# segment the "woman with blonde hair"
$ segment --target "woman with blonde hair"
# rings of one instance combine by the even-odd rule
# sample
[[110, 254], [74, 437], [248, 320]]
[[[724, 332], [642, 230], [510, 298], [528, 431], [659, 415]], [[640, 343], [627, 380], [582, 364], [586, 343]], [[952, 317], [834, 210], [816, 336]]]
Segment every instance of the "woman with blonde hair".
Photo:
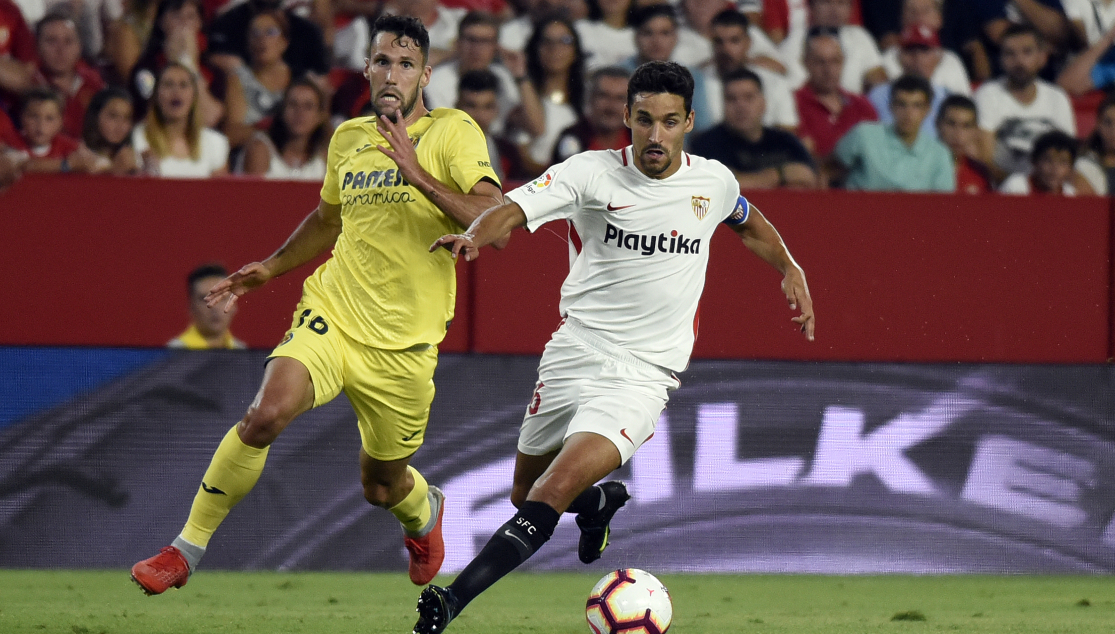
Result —
[[173, 178], [205, 178], [228, 173], [229, 144], [225, 135], [203, 126], [199, 106], [199, 89], [197, 77], [189, 68], [177, 62], [167, 63], [158, 76], [146, 117], [133, 131], [133, 145], [143, 171], [149, 174]]

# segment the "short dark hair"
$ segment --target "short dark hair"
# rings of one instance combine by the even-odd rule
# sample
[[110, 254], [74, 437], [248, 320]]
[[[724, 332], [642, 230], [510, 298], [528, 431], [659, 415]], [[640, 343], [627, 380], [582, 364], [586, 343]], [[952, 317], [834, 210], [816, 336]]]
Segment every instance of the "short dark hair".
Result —
[[632, 11], [629, 18], [629, 25], [637, 31], [647, 24], [651, 20], [657, 17], [666, 17], [672, 22], [675, 28], [679, 26], [679, 20], [677, 12], [673, 6], [667, 3], [661, 4], [654, 4], [638, 8]]
[[419, 47], [422, 53], [424, 63], [428, 60], [430, 45], [429, 33], [419, 18], [397, 15], [381, 15], [373, 24], [369, 36], [369, 41], [374, 41], [378, 34], [386, 32], [396, 35], [395, 42], [405, 37], [413, 40]]
[[978, 120], [978, 110], [976, 104], [971, 98], [964, 95], [956, 94], [948, 97], [942, 102], [938, 110], [936, 121], [936, 125], [940, 125], [947, 111], [951, 109], [960, 109], [970, 111]]
[[501, 21], [494, 15], [486, 11], [473, 10], [467, 13], [462, 19], [459, 25], [458, 32], [458, 36], [462, 35], [466, 28], [478, 25], [494, 27], [499, 32]]
[[1030, 158], [1032, 163], [1036, 163], [1042, 155], [1051, 150], [1062, 151], [1066, 151], [1070, 153], [1072, 161], [1076, 160], [1079, 144], [1076, 138], [1060, 130], [1051, 130], [1037, 137], [1034, 143]]
[[746, 15], [735, 9], [728, 8], [720, 12], [714, 16], [711, 22], [712, 26], [740, 26], [745, 32], [749, 30], [750, 25], [750, 21]]
[[1040, 32], [1033, 25], [1027, 24], [1016, 24], [1012, 23], [1004, 32], [1000, 39], [1000, 43], [1004, 42], [1007, 38], [1024, 35], [1032, 35], [1040, 46], [1044, 43], [1044, 39]]
[[891, 84], [891, 94], [892, 102], [894, 95], [898, 92], [919, 92], [926, 96], [927, 103], [932, 103], [934, 95], [934, 91], [932, 86], [928, 79], [915, 75], [906, 74], [901, 76]]
[[80, 32], [77, 21], [72, 14], [69, 8], [64, 5], [58, 6], [47, 13], [35, 26], [35, 33], [36, 41], [41, 40], [43, 31], [49, 24], [57, 22], [68, 22], [74, 27], [75, 31]]
[[694, 80], [692, 74], [683, 66], [674, 62], [651, 61], [641, 65], [636, 69], [629, 82], [628, 87], [627, 103], [629, 111], [633, 106], [634, 98], [637, 94], [644, 93], [658, 94], [662, 93], [673, 94], [683, 98], [686, 116], [692, 109], [692, 103], [694, 88]]
[[629, 81], [631, 77], [631, 73], [627, 69], [620, 66], [611, 65], [613, 66], [604, 66], [591, 73], [589, 81], [589, 92], [594, 94], [598, 90], [599, 82], [602, 78], [610, 78], [621, 79], [625, 81]]
[[760, 76], [752, 70], [745, 67], [741, 67], [730, 71], [721, 78], [722, 85], [726, 87], [730, 83], [736, 81], [753, 81], [762, 91], [763, 85]]
[[491, 71], [487, 69], [479, 69], [465, 72], [460, 76], [458, 84], [458, 92], [463, 92], [465, 91], [474, 92], [494, 91], [497, 95], [501, 92], [499, 78]]
[[194, 286], [198, 280], [209, 277], [221, 277], [222, 279], [228, 276], [228, 272], [225, 267], [218, 263], [207, 263], [201, 265], [194, 269], [188, 274], [186, 288], [188, 297], [192, 299], [194, 290]]
[[55, 103], [58, 107], [61, 114], [65, 112], [65, 99], [60, 92], [53, 88], [49, 87], [35, 87], [25, 92], [22, 99], [20, 112], [21, 116], [32, 103], [47, 102]]

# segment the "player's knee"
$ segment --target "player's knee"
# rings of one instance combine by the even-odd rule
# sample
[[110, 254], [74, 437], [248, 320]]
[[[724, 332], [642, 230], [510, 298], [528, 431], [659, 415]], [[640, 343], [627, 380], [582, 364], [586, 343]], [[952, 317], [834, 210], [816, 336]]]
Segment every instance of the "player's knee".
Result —
[[391, 505], [389, 501], [391, 497], [392, 489], [389, 483], [377, 482], [369, 482], [365, 481], [363, 485], [364, 498], [372, 505], [380, 507], [387, 508]]
[[260, 448], [268, 446], [275, 440], [290, 420], [289, 412], [286, 408], [273, 404], [262, 403], [252, 405], [248, 410], [238, 429], [241, 440], [247, 445]]

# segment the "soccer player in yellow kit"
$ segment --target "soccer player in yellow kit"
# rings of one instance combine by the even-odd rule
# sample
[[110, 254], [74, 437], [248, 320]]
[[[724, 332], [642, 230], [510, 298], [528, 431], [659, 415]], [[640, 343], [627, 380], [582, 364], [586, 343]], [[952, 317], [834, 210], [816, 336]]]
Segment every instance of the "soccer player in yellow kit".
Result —
[[262, 470], [270, 444], [296, 416], [345, 392], [356, 412], [362, 441], [361, 478], [366, 500], [393, 513], [403, 526], [412, 582], [421, 586], [436, 576], [445, 555], [440, 529], [445, 496], [407, 463], [423, 440], [434, 389], [433, 378], [438, 346], [453, 315], [455, 288], [454, 260], [446, 249], [431, 256], [427, 246], [443, 234], [459, 233], [485, 210], [503, 202], [498, 179], [491, 167], [483, 133], [465, 113], [450, 109], [426, 110], [420, 93], [430, 79], [428, 32], [416, 18], [385, 16], [375, 21], [366, 69], [375, 117], [353, 119], [341, 125], [332, 137], [320, 202], [280, 249], [264, 261], [247, 265], [210, 289], [208, 304], [231, 306], [239, 296], [333, 248], [332, 256], [305, 281], [302, 299], [295, 312], [292, 326], [268, 360], [261, 388], [243, 419], [226, 434], [206, 471], [181, 534], [160, 553], [133, 566], [132, 577], [148, 595], [183, 586], [199, 562], [212, 535], [234, 505], [253, 488]]

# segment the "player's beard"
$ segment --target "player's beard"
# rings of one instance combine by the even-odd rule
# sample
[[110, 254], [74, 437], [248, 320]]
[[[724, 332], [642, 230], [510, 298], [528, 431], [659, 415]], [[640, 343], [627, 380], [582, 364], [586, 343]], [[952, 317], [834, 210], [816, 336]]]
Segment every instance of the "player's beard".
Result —
[[[668, 170], [672, 166], [673, 158], [666, 147], [658, 144], [650, 144], [643, 148], [640, 154], [640, 160], [644, 173], [648, 176], [652, 178]], [[653, 149], [656, 149], [662, 152], [663, 156], [652, 163], [646, 153]]]
[[405, 95], [401, 95], [401, 105], [391, 108], [381, 108], [378, 101], [378, 96], [373, 100], [372, 105], [373, 109], [377, 116], [386, 116], [393, 121], [396, 117], [396, 112], [401, 111], [403, 120], [410, 116], [416, 105], [421, 89], [420, 85], [416, 87], [413, 93], [408, 100]]

